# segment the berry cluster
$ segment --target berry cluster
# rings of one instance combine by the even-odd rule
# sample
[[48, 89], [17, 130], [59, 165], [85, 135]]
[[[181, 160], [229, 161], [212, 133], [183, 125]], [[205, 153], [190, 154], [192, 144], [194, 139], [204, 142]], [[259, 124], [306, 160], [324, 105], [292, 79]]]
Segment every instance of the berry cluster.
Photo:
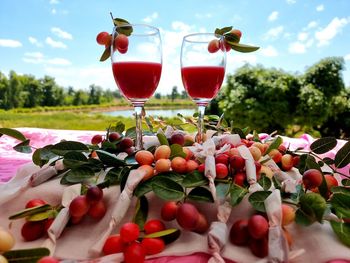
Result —
[[98, 220], [102, 219], [107, 211], [106, 206], [103, 200], [103, 191], [97, 186], [90, 186], [87, 191], [85, 195], [81, 195], [74, 198], [71, 202], [69, 207], [69, 211], [71, 216], [71, 223], [76, 224], [80, 223], [87, 214], [92, 218]]
[[[152, 255], [160, 253], [164, 250], [165, 246], [163, 239], [159, 238], [140, 238], [140, 229], [138, 225], [129, 221], [121, 226], [119, 234], [113, 235], [107, 238], [103, 247], [103, 253], [106, 255], [123, 252], [124, 256], [124, 262], [129, 263], [144, 262], [146, 255]], [[157, 219], [153, 219], [147, 221], [144, 226], [144, 231], [146, 235], [162, 231], [166, 229], [164, 223]]]
[[97, 43], [101, 45], [104, 45], [106, 49], [110, 49], [112, 45], [114, 49], [114, 50], [118, 50], [121, 54], [125, 54], [126, 53], [128, 49], [129, 41], [127, 36], [123, 34], [117, 34], [115, 38], [112, 41], [112, 35], [107, 32], [101, 32], [97, 35], [96, 39]]
[[[123, 137], [120, 133], [116, 132], [110, 132], [105, 136], [98, 134], [94, 135], [91, 139], [91, 144], [95, 145], [104, 146], [115, 152], [113, 153], [125, 152], [129, 155], [133, 154], [134, 152], [134, 142], [131, 138], [127, 137]], [[91, 157], [96, 158], [97, 156], [96, 152], [92, 151]], [[112, 149], [108, 144], [111, 144], [110, 143], [116, 146]]]
[[[214, 39], [209, 42], [208, 46], [208, 50], [210, 53], [214, 53], [220, 50], [228, 52], [231, 50], [231, 46], [230, 45], [227, 41], [228, 38], [226, 37], [228, 36], [233, 36], [234, 42], [239, 43], [242, 33], [240, 30], [236, 29], [233, 29], [227, 33], [226, 32], [226, 36], [223, 42], [221, 42], [217, 39]], [[230, 39], [231, 41], [232, 37]]]
[[174, 201], [168, 201], [162, 206], [161, 211], [161, 218], [165, 221], [171, 221], [175, 219], [177, 222], [183, 229], [199, 233], [203, 233], [207, 231], [209, 227], [208, 221], [204, 214], [199, 212], [197, 208], [193, 204], [189, 203], [178, 203]]

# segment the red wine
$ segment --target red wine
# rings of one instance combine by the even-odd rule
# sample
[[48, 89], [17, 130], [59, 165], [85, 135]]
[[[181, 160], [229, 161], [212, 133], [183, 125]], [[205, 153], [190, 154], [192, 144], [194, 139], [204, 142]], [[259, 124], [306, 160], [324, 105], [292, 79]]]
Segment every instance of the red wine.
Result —
[[215, 97], [219, 91], [224, 78], [225, 71], [225, 67], [215, 66], [191, 66], [189, 67], [183, 67], [181, 70], [182, 76], [182, 80], [185, 88], [189, 96], [193, 99], [211, 99]]
[[147, 99], [152, 96], [156, 89], [160, 80], [162, 66], [160, 63], [146, 62], [116, 62], [112, 64], [112, 67], [114, 78], [119, 88], [123, 92], [124, 96], [131, 100], [134, 99]]

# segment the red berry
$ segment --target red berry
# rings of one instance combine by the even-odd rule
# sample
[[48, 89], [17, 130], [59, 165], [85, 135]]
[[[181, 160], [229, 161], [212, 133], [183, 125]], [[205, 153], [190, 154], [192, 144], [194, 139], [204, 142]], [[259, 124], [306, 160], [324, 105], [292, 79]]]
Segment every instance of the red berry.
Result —
[[89, 208], [89, 204], [85, 195], [82, 195], [77, 197], [72, 200], [69, 207], [70, 215], [74, 217], [81, 217], [88, 213]]
[[234, 155], [232, 156], [231, 156], [230, 160], [230, 164], [231, 168], [235, 169], [236, 170], [242, 170], [245, 166], [245, 159], [240, 156]]
[[306, 189], [310, 189], [318, 187], [321, 185], [323, 179], [322, 174], [319, 170], [315, 169], [309, 169], [304, 172], [303, 177], [302, 179]]
[[249, 219], [248, 224], [248, 230], [251, 237], [255, 239], [260, 239], [266, 237], [268, 233], [269, 227], [268, 220], [267, 222], [266, 218], [260, 215], [254, 215]]
[[225, 164], [221, 163], [217, 163], [219, 164], [216, 164], [215, 169], [216, 167], [216, 176], [218, 179], [222, 179], [226, 177], [227, 177], [228, 173], [228, 168]]
[[138, 236], [139, 238], [140, 231], [139, 227], [137, 224], [129, 222], [130, 223], [126, 223], [121, 227], [120, 231], [120, 235], [124, 243], [125, 242], [131, 242], [137, 240]]
[[214, 53], [218, 51], [220, 47], [219, 40], [215, 39], [214, 39], [210, 41], [208, 45], [208, 49], [209, 53]]
[[119, 143], [119, 148], [122, 150], [124, 150], [133, 146], [134, 144], [133, 140], [131, 138], [127, 137], [123, 138]]
[[141, 243], [142, 246], [145, 250], [147, 255], [152, 255], [157, 254], [163, 251], [165, 247], [165, 244], [163, 240], [159, 238], [144, 238]]
[[100, 200], [100, 201], [91, 205], [88, 212], [88, 215], [97, 220], [99, 220], [105, 216], [107, 210], [104, 202], [102, 201], [104, 200]]
[[205, 164], [203, 163], [199, 165], [197, 169], [198, 171], [204, 173], [205, 169]]
[[221, 163], [226, 165], [226, 167], [229, 163], [229, 157], [230, 159], [229, 155], [225, 154], [220, 154], [216, 156], [215, 159], [215, 163]]
[[110, 142], [114, 142], [120, 139], [121, 137], [121, 135], [117, 132], [113, 132], [109, 133], [109, 134], [108, 138]]
[[110, 42], [110, 37], [111, 37], [109, 33], [107, 32], [101, 32], [97, 35], [96, 39], [97, 43], [101, 45], [105, 45], [108, 44], [109, 40]]
[[127, 49], [129, 44], [129, 41], [127, 36], [123, 34], [120, 34], [116, 36], [114, 40], [114, 47], [118, 49], [118, 51]]
[[149, 234], [157, 232], [164, 230], [165, 230], [165, 226], [163, 222], [157, 219], [153, 219], [146, 222], [144, 226], [145, 234]]
[[242, 32], [241, 31], [237, 29], [234, 29], [229, 32], [232, 34], [234, 34], [240, 38], [241, 38], [242, 34]]
[[162, 206], [161, 213], [161, 218], [166, 221], [170, 221], [175, 219], [178, 207], [177, 203], [174, 201], [168, 201]]
[[262, 258], [266, 257], [268, 254], [268, 238], [266, 237], [264, 237], [260, 239], [251, 239], [249, 243], [249, 247], [250, 247], [252, 253], [256, 256]]
[[131, 244], [125, 249], [124, 254], [124, 259], [125, 263], [143, 263], [145, 259], [146, 253], [146, 252], [144, 248], [140, 243], [134, 242]]
[[246, 180], [246, 173], [244, 172], [238, 172], [234, 177], [234, 183], [242, 187], [243, 187]]
[[44, 223], [40, 221], [26, 221], [22, 227], [21, 232], [23, 238], [27, 241], [32, 241], [38, 239], [44, 235], [45, 233]]
[[249, 239], [248, 224], [248, 220], [246, 220], [240, 219], [242, 220], [237, 220], [232, 226], [229, 234], [230, 240], [234, 245], [243, 246], [248, 244]]
[[34, 207], [43, 205], [47, 204], [44, 200], [40, 199], [33, 199], [29, 201], [28, 201], [25, 207], [26, 209]]
[[54, 218], [48, 218], [46, 221], [45, 219], [44, 226], [45, 231], [46, 233], [54, 221]]
[[98, 135], [94, 135], [91, 140], [91, 144], [96, 145], [102, 142], [103, 140], [103, 139], [102, 135], [96, 134]]
[[111, 235], [113, 236], [109, 236], [105, 242], [104, 246], [103, 247], [103, 251], [104, 255], [106, 255], [123, 252], [124, 251], [126, 246], [123, 242], [120, 235]]
[[36, 262], [39, 263], [59, 263], [59, 261], [53, 257], [49, 256], [46, 256], [42, 258], [38, 261]]
[[87, 191], [86, 196], [86, 200], [91, 204], [99, 202], [103, 197], [103, 193], [102, 189], [97, 186], [90, 186]]

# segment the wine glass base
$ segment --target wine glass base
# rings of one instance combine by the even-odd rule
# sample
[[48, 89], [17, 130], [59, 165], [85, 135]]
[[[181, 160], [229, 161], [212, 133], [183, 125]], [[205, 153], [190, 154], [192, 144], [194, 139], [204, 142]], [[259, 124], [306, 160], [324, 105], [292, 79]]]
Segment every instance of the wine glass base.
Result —
[[211, 100], [212, 99], [202, 98], [193, 98], [193, 100], [197, 105], [198, 106], [204, 106], [206, 107], [209, 103]]

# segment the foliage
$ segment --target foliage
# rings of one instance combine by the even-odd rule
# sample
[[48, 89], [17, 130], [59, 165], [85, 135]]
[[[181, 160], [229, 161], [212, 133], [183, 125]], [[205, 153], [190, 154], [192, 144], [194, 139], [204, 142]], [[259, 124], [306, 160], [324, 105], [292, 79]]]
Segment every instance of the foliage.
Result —
[[[289, 127], [298, 126], [302, 129], [311, 132], [315, 130], [320, 132], [322, 136], [350, 137], [350, 90], [345, 88], [341, 73], [344, 68], [344, 59], [336, 56], [324, 59], [312, 66], [302, 75], [287, 73], [281, 70], [273, 69], [267, 69], [261, 66], [254, 66], [246, 65], [237, 70], [235, 74], [228, 75], [227, 82], [219, 97], [213, 101], [213, 105], [210, 109], [212, 114], [224, 112], [226, 118], [234, 121], [235, 126], [242, 127], [248, 126], [253, 129], [258, 129], [270, 132], [277, 130], [281, 133], [288, 133], [285, 129]], [[215, 104], [219, 104], [219, 111], [217, 111]]]

